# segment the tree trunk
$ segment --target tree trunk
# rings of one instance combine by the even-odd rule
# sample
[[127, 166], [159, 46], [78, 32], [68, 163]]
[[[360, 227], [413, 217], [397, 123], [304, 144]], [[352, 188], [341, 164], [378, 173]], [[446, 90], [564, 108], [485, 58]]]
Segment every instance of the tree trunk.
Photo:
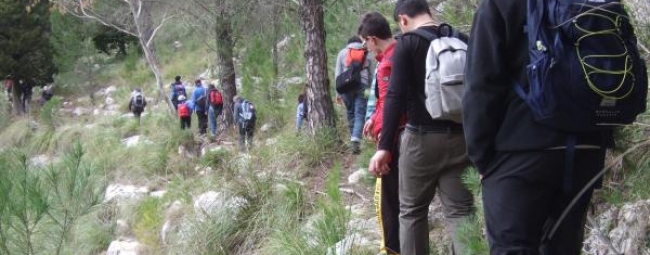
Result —
[[325, 44], [324, 16], [322, 0], [301, 0], [301, 5], [300, 9], [301, 17], [301, 23], [306, 39], [305, 51], [304, 54], [307, 73], [307, 95], [309, 122], [313, 134], [323, 129], [330, 129], [335, 130], [336, 123], [333, 104], [330, 93], [329, 82], [327, 70], [327, 58]]
[[226, 129], [232, 126], [234, 122], [233, 118], [232, 99], [237, 94], [236, 87], [236, 81], [235, 68], [233, 60], [234, 50], [233, 52], [234, 44], [232, 34], [231, 20], [226, 10], [222, 10], [216, 17], [216, 43], [220, 76], [224, 101], [223, 111], [224, 119], [223, 124]]
[[13, 103], [12, 101], [13, 106], [12, 110], [12, 114], [16, 116], [21, 115], [24, 113], [24, 109], [22, 105], [22, 89], [18, 83], [17, 81], [13, 83], [12, 92], [12, 97]]
[[[173, 105], [170, 99], [166, 95], [159, 67], [157, 65], [157, 57], [155, 51], [152, 46], [154, 41], [152, 40], [151, 44], [147, 44], [147, 43], [153, 35], [153, 29], [148, 36], [145, 32], [146, 26], [147, 21], [141, 21], [140, 19], [146, 20], [146, 18], [142, 18], [139, 15], [134, 2], [129, 2], [130, 6], [131, 14], [133, 17], [135, 22], [138, 38], [144, 54], [146, 62], [152, 71], [156, 80], [156, 83], [158, 87], [158, 98], [166, 101], [169, 107], [169, 111], [171, 114], [175, 114]], [[149, 12], [148, 22], [151, 23], [150, 10], [145, 10], [145, 17], [146, 17]]]

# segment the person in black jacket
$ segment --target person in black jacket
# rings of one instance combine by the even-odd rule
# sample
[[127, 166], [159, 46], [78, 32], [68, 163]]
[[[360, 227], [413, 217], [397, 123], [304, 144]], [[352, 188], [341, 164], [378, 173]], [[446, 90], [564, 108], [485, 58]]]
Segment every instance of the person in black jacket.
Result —
[[[567, 134], [534, 122], [531, 111], [514, 90], [514, 84], [526, 80], [524, 71], [528, 61], [527, 39], [525, 29], [527, 1], [497, 0], [483, 0], [475, 15], [468, 50], [466, 77], [466, 90], [463, 101], [465, 134], [470, 158], [482, 176], [482, 191], [488, 238], [492, 255], [538, 254], [551, 255], [579, 255], [581, 250], [586, 212], [594, 187], [588, 187], [588, 191], [579, 199], [562, 221], [558, 221], [563, 211], [580, 190], [601, 170], [604, 164], [605, 148], [612, 145], [611, 132], [577, 133], [577, 144], [573, 156], [567, 155]], [[566, 162], [573, 163], [573, 168], [565, 167]], [[549, 231], [557, 225], [557, 232]]]
[[461, 176], [470, 163], [467, 154], [462, 125], [449, 120], [433, 119], [425, 107], [426, 58], [430, 43], [428, 39], [410, 32], [416, 30], [424, 30], [438, 35], [438, 26], [434, 23], [427, 2], [423, 0], [401, 0], [396, 3], [394, 18], [404, 33], [395, 46], [392, 58], [393, 66], [386, 96], [378, 150], [370, 161], [369, 172], [384, 175], [393, 170], [388, 166], [392, 160], [401, 117], [406, 113], [407, 119], [405, 130], [401, 136], [398, 166], [400, 217], [400, 253], [412, 255], [429, 254], [429, 231], [427, 219], [429, 205], [437, 191], [444, 205], [448, 234], [452, 242], [453, 250], [450, 254], [463, 254], [456, 233], [457, 225], [474, 213], [473, 196], [461, 182]]

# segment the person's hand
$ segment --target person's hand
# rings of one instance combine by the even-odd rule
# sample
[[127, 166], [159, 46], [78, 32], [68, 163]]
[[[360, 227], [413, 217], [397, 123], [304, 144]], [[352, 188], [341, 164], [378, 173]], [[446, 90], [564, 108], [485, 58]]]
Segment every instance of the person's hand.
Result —
[[363, 130], [363, 135], [373, 142], [376, 140], [374, 136], [372, 135], [372, 131], [374, 124], [373, 120], [372, 119], [368, 119], [364, 125]]
[[341, 95], [337, 95], [336, 100], [337, 104], [342, 105], [343, 103], [343, 101]]
[[388, 165], [391, 161], [392, 157], [390, 152], [385, 150], [378, 150], [371, 159], [369, 163], [369, 169], [368, 169], [370, 173], [376, 176], [384, 175], [389, 173], [390, 169]]

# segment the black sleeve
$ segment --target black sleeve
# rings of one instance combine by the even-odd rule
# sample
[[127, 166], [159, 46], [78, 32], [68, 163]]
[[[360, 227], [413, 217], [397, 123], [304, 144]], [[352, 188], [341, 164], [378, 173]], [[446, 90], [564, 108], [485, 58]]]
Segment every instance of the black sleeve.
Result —
[[412, 65], [411, 47], [410, 45], [414, 39], [417, 39], [414, 34], [409, 36], [403, 36], [398, 41], [395, 47], [392, 58], [393, 64], [390, 80], [384, 103], [383, 119], [380, 140], [378, 146], [378, 150], [384, 150], [391, 151], [394, 147], [401, 117], [405, 111], [407, 104], [406, 100], [408, 91], [408, 86], [413, 83], [412, 78], [414, 75]]
[[475, 15], [468, 47], [466, 74], [466, 89], [463, 100], [463, 121], [469, 157], [480, 172], [484, 172], [495, 153], [495, 139], [507, 108], [507, 97], [513, 83], [507, 71], [506, 63], [508, 63], [507, 50], [507, 39], [506, 22], [493, 0], [483, 0], [480, 5]]

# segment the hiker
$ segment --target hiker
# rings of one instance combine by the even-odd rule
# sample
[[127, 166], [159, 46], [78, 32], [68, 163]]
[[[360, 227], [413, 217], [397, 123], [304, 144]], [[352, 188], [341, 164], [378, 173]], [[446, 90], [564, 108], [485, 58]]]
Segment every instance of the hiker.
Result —
[[234, 96], [233, 100], [234, 104], [234, 114], [235, 122], [237, 126], [239, 134], [239, 141], [240, 151], [248, 150], [252, 147], [253, 137], [256, 121], [256, 109], [252, 103], [238, 96]]
[[300, 132], [302, 127], [302, 123], [307, 119], [307, 114], [306, 97], [306, 93], [302, 92], [298, 97], [298, 102], [296, 116], [296, 127], [298, 132]]
[[170, 86], [170, 99], [175, 109], [179, 109], [177, 108], [179, 102], [178, 98], [181, 94], [182, 95], [187, 99], [187, 95], [185, 87], [182, 82], [181, 80], [181, 76], [176, 76], [174, 81]]
[[218, 127], [217, 118], [222, 114], [223, 106], [223, 100], [221, 92], [217, 89], [212, 82], [208, 87], [208, 99], [209, 103], [208, 118], [209, 124], [211, 131], [212, 136], [216, 138], [218, 133]]
[[178, 99], [178, 107], [177, 111], [180, 121], [180, 125], [182, 130], [186, 128], [189, 129], [191, 128], [191, 119], [192, 109], [189, 103], [189, 102], [186, 101], [186, 97], [182, 95], [179, 95], [177, 99]]
[[130, 99], [129, 102], [129, 109], [138, 120], [140, 119], [142, 113], [147, 105], [146, 100], [140, 88], [135, 88], [131, 93]]
[[[395, 42], [388, 22], [383, 15], [377, 12], [371, 12], [363, 15], [358, 29], [358, 33], [369, 51], [374, 52], [378, 63], [377, 65], [372, 94], [373, 97], [377, 98], [374, 108], [374, 112], [364, 125], [363, 134], [376, 144], [382, 127], [383, 109], [384, 102], [388, 89], [392, 66], [392, 58]], [[379, 200], [374, 202], [377, 204], [380, 228], [383, 232], [383, 236], [380, 251], [384, 254], [400, 254], [399, 229], [399, 216], [398, 177], [399, 143], [394, 143], [394, 147], [392, 148], [393, 158], [389, 164], [391, 171], [384, 175], [374, 172], [377, 177], [377, 187], [380, 191]], [[399, 130], [394, 139], [396, 139], [402, 131], [405, 124], [405, 115], [400, 121]]]
[[[621, 3], [616, 1], [592, 1], [577, 8], [557, 9], [557, 20], [550, 18], [544, 22], [533, 22], [536, 16], [529, 13], [547, 9], [551, 1], [538, 2], [536, 8], [528, 7], [530, 1], [485, 0], [480, 3], [474, 19], [467, 54], [466, 92], [463, 99], [465, 131], [469, 156], [481, 175], [481, 185], [487, 235], [492, 255], [518, 254], [581, 255], [587, 211], [593, 190], [601, 185], [598, 174], [604, 166], [606, 149], [613, 146], [611, 127], [605, 128], [582, 118], [615, 117], [620, 114], [631, 115], [632, 119], [644, 110], [647, 91], [647, 76], [645, 66], [638, 56], [632, 27], [628, 22]], [[581, 16], [588, 19], [595, 17], [616, 21], [616, 33], [589, 32], [599, 37], [592, 39], [574, 27], [582, 24]], [[631, 94], [616, 99], [615, 103], [605, 104], [607, 99], [590, 89], [580, 89], [598, 85], [609, 78], [615, 78], [618, 92]], [[575, 68], [575, 76], [563, 74], [576, 64], [582, 65], [574, 54], [586, 53], [603, 56], [594, 60], [595, 67], [606, 68], [585, 76], [582, 68]], [[556, 119], [550, 124], [536, 114], [540, 107], [553, 105], [561, 115], [550, 112], [546, 116], [552, 118], [582, 110], [582, 105], [592, 104], [588, 112], [578, 114], [564, 120]], [[559, 62], [530, 65], [534, 57], [543, 58], [549, 48], [551, 53], [573, 56], [574, 60], [566, 56]], [[544, 88], [536, 92], [540, 95], [554, 95], [545, 98], [549, 103], [533, 106], [527, 103], [536, 98], [532, 94], [523, 101], [522, 97], [542, 85], [555, 89], [551, 92]], [[636, 108], [618, 111], [606, 110], [614, 115], [596, 116], [600, 107], [616, 107], [630, 105], [628, 99], [636, 100]], [[548, 81], [543, 83], [533, 75], [537, 71], [547, 73]], [[607, 62], [612, 63], [611, 55], [627, 60], [610, 65], [597, 65]], [[593, 26], [598, 29], [603, 21], [593, 19]], [[617, 67], [626, 72], [613, 72], [610, 67]], [[585, 16], [573, 10], [578, 10], [594, 14]], [[538, 34], [532, 29], [554, 27], [546, 31], [540, 29]], [[549, 33], [560, 33], [567, 36], [555, 37]], [[589, 126], [583, 130], [570, 125]], [[630, 85], [629, 81], [640, 81], [636, 86]], [[547, 67], [553, 68], [556, 63], [558, 67], [549, 73]], [[602, 75], [596, 72], [609, 72], [612, 76]], [[563, 33], [569, 28], [577, 33]], [[570, 93], [586, 93], [577, 97]], [[578, 192], [584, 188], [586, 192], [579, 196]], [[540, 40], [542, 34], [549, 37]], [[589, 66], [584, 72], [592, 72]], [[577, 203], [569, 202], [576, 197]], [[605, 123], [616, 123], [613, 119]], [[592, 179], [595, 183], [587, 185]]]
[[12, 90], [14, 85], [14, 81], [11, 75], [7, 75], [4, 80], [4, 85], [7, 97], [8, 97], [9, 102], [11, 102], [13, 101]]
[[18, 83], [22, 85], [18, 87], [22, 90], [22, 96], [21, 101], [24, 112], [24, 113], [28, 113], [29, 111], [31, 99], [33, 91], [33, 86], [30, 82], [21, 80], [20, 79]]
[[[427, 34], [439, 34], [438, 28], [433, 21], [427, 2], [423, 0], [400, 0], [395, 3], [394, 19], [399, 25], [403, 33], [396, 43], [392, 59], [393, 67], [383, 107], [383, 117], [377, 152], [370, 160], [369, 171], [384, 175], [389, 174], [392, 170], [389, 165], [393, 159], [393, 154], [399, 153], [398, 166], [399, 170], [400, 232], [400, 248], [401, 254], [417, 255], [428, 254], [429, 244], [428, 208], [437, 190], [444, 207], [446, 222], [446, 230], [452, 244], [450, 254], [459, 254], [463, 250], [456, 234], [459, 223], [471, 216], [474, 212], [473, 197], [469, 190], [462, 184], [461, 177], [469, 162], [466, 151], [462, 125], [452, 120], [432, 117], [425, 104], [426, 61], [430, 43], [418, 30], [423, 30]], [[399, 129], [399, 124], [405, 108], [407, 112], [407, 124], [401, 136], [401, 150], [397, 153], [396, 139]]]
[[[362, 44], [360, 39], [355, 35], [348, 39], [347, 46], [338, 53], [335, 69], [335, 75], [337, 78], [337, 103], [344, 103], [347, 113], [348, 127], [351, 137], [350, 149], [355, 154], [360, 153], [360, 143], [362, 136], [362, 132], [365, 116], [367, 100], [364, 93], [369, 83], [369, 69], [371, 65], [371, 60], [366, 50]], [[347, 73], [353, 71], [355, 76], [359, 77], [359, 80], [352, 83], [343, 90], [339, 89], [341, 77]]]
[[195, 87], [191, 99], [193, 107], [198, 119], [198, 124], [199, 134], [204, 135], [207, 133], [207, 118], [208, 118], [207, 114], [208, 108], [207, 101], [208, 101], [206, 89], [202, 86], [202, 82], [199, 78], [195, 82]]
[[41, 97], [39, 100], [40, 105], [42, 106], [53, 97], [52, 86], [53, 85], [49, 85], [42, 88]]

